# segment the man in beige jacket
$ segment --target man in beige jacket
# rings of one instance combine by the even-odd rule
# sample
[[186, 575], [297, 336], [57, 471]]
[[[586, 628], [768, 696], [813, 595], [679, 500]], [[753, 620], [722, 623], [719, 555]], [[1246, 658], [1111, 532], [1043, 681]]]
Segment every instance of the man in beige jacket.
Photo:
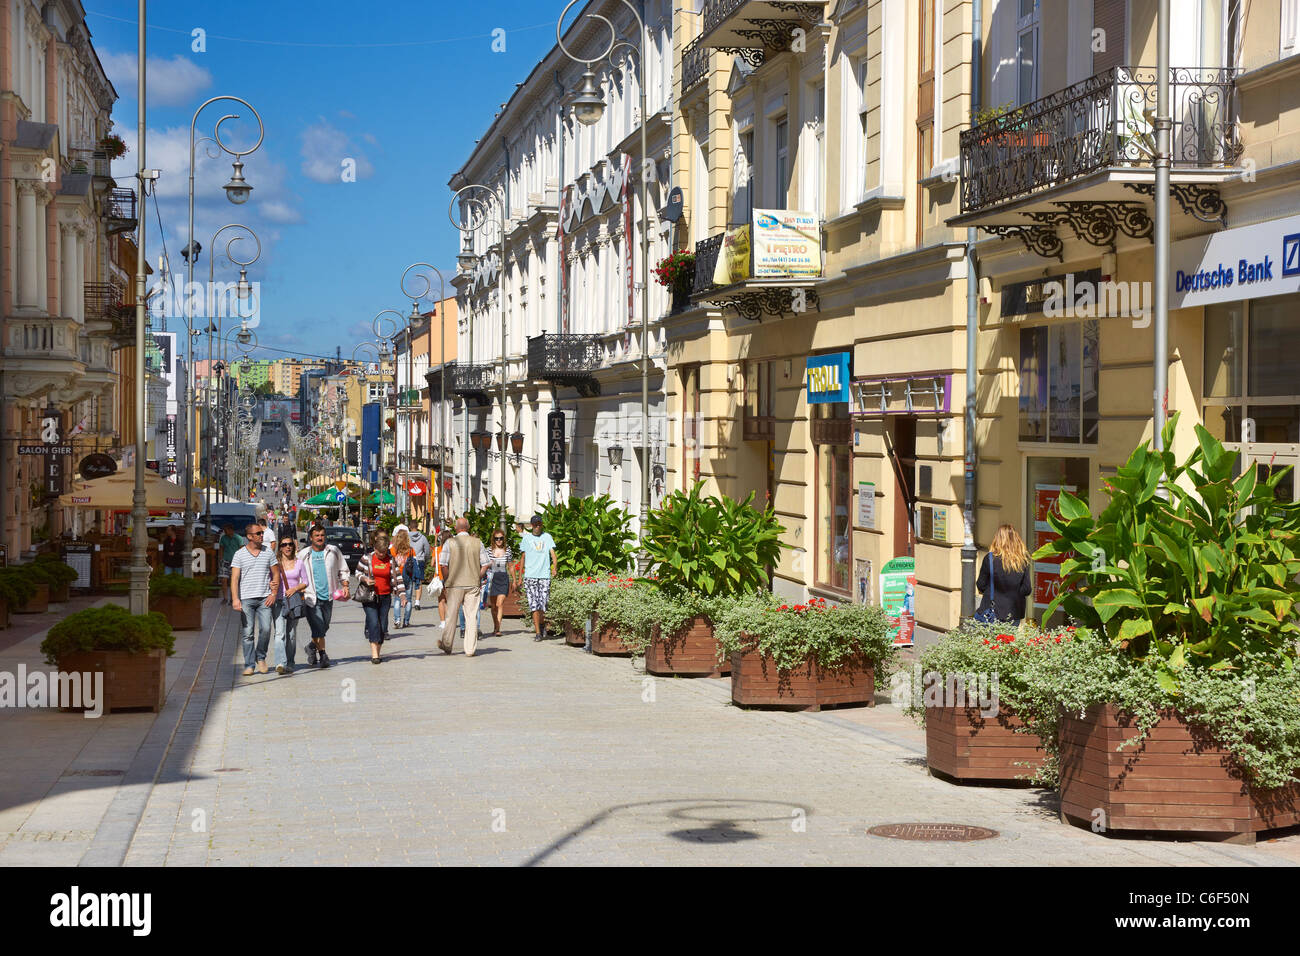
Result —
[[443, 546], [439, 563], [443, 568], [444, 585], [447, 601], [445, 624], [438, 646], [446, 654], [452, 653], [459, 612], [463, 609], [465, 613], [464, 646], [466, 656], [474, 656], [478, 637], [478, 614], [484, 577], [491, 562], [489, 554], [480, 539], [470, 534], [467, 518], [461, 517], [456, 520], [456, 535]]

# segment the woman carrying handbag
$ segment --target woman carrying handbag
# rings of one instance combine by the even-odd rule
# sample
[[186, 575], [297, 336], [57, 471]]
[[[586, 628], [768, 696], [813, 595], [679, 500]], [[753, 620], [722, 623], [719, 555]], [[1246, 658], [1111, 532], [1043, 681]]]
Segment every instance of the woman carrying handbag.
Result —
[[976, 586], [983, 596], [974, 618], [977, 622], [986, 623], [998, 622], [1019, 625], [1025, 616], [1026, 598], [1032, 591], [1029, 566], [1030, 562], [1026, 546], [1014, 527], [1004, 523], [999, 528], [982, 563], [977, 577]]
[[292, 534], [281, 534], [278, 539], [276, 554], [276, 565], [278, 584], [276, 601], [272, 608], [275, 667], [277, 674], [292, 674], [294, 669], [297, 622], [306, 614], [306, 603], [303, 593], [309, 584], [302, 562], [296, 558], [296, 543]]
[[379, 529], [371, 532], [370, 541], [371, 551], [360, 560], [357, 569], [359, 584], [357, 591], [357, 600], [362, 603], [365, 614], [365, 635], [371, 646], [371, 664], [382, 663], [381, 652], [388, 631], [388, 618], [395, 594], [400, 597], [405, 591], [404, 581], [401, 575], [395, 572], [389, 549], [389, 539], [387, 534]]

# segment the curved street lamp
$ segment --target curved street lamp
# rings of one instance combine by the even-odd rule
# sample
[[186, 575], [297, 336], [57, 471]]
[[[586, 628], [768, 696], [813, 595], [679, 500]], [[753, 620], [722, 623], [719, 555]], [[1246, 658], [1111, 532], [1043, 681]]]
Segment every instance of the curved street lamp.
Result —
[[[372, 319], [372, 327], [379, 345], [379, 361], [381, 373], [383, 362], [387, 361], [389, 356], [387, 345], [388, 341], [395, 338], [401, 331], [403, 324], [407, 322], [407, 317], [394, 309], [384, 309]], [[397, 453], [396, 431], [394, 427], [393, 446], [394, 453], [393, 470], [393, 493], [395, 511], [398, 498], [398, 487], [400, 480]], [[396, 420], [397, 394], [397, 367], [395, 359], [395, 344], [394, 347], [393, 391], [394, 407], [394, 423]], [[385, 333], [381, 321], [385, 316], [395, 316], [396, 320], [391, 318], [383, 319], [394, 327], [391, 334]]]
[[[445, 437], [446, 366], [445, 359], [445, 280], [440, 270], [426, 262], [416, 262], [403, 272], [400, 284], [401, 291], [412, 300], [412, 310], [408, 320], [408, 387], [413, 386], [413, 348], [411, 324], [418, 316], [418, 301], [431, 293], [432, 286], [428, 275], [417, 273], [417, 277], [424, 281], [426, 288], [422, 293], [414, 294], [407, 291], [406, 286], [407, 275], [417, 268], [427, 268], [437, 275], [440, 283], [440, 294], [437, 307], [440, 314], [440, 388], [438, 437], [439, 443], [439, 468], [437, 480], [440, 486], [441, 508], [437, 509], [444, 525], [446, 521], [447, 503], [442, 475], [445, 468], [445, 458], [441, 455]], [[411, 444], [408, 415], [408, 449]]]
[[[230, 202], [239, 206], [247, 201], [253, 187], [244, 180], [242, 157], [257, 150], [264, 140], [265, 128], [259, 113], [244, 99], [229, 95], [219, 95], [201, 103], [192, 116], [189, 139], [188, 212], [188, 238], [185, 257], [187, 269], [185, 320], [188, 332], [186, 403], [187, 423], [185, 441], [186, 466], [184, 547], [187, 555], [192, 554], [194, 513], [190, 501], [193, 479], [193, 463], [191, 431], [193, 400], [193, 322], [191, 294], [193, 287], [193, 269], [200, 250], [194, 239], [195, 155], [197, 121], [203, 110], [213, 103], [227, 101], [240, 104], [252, 112], [258, 124], [258, 138], [251, 147], [241, 150], [233, 149], [222, 140], [221, 127], [226, 121], [239, 118], [238, 114], [224, 114], [215, 124], [212, 137], [203, 138], [234, 157], [231, 180], [223, 187]], [[192, 562], [186, 560], [183, 575], [192, 578]], [[247, 288], [246, 273], [241, 273], [240, 291]]]
[[[470, 240], [473, 233], [486, 228], [490, 221], [488, 214], [494, 204], [499, 212], [500, 247], [497, 289], [501, 332], [500, 383], [501, 428], [503, 435], [507, 426], [506, 375], [507, 360], [506, 343], [507, 325], [504, 291], [506, 226], [506, 202], [503, 190], [480, 184], [468, 184], [456, 190], [449, 205], [448, 215], [452, 223], [464, 236], [463, 250], [457, 261], [464, 265], [472, 253]], [[499, 497], [502, 529], [509, 537], [505, 489], [505, 462], [500, 465], [499, 484]], [[469, 507], [469, 417], [466, 403], [465, 428], [466, 455], [465, 480], [466, 507]], [[470, 317], [469, 362], [473, 363], [473, 321]], [[461, 222], [452, 215], [459, 202], [461, 209]]]
[[[620, 0], [636, 20], [640, 42], [638, 46], [619, 38], [612, 22], [600, 14], [586, 13], [585, 17], [601, 21], [610, 29], [610, 39], [607, 48], [598, 57], [586, 58], [577, 56], [565, 46], [562, 34], [565, 16], [582, 0], [570, 0], [557, 22], [556, 33], [559, 47], [571, 60], [587, 65], [578, 89], [570, 100], [577, 120], [588, 127], [599, 121], [605, 110], [605, 104], [590, 66], [606, 59], [619, 47], [626, 47], [637, 56], [638, 72], [641, 160], [643, 164], [648, 160], [645, 62], [646, 36], [644, 21], [637, 6], [629, 0]], [[645, 531], [650, 505], [651, 454], [649, 420], [649, 339], [648, 335], [650, 258], [649, 253], [650, 213], [648, 176], [641, 174], [641, 211], [642, 215], [641, 246], [643, 265], [643, 278], [641, 284], [641, 305], [642, 449], [641, 476], [642, 492], [638, 535], [641, 545], [638, 560], [641, 572], [645, 571], [648, 560], [644, 547]]]

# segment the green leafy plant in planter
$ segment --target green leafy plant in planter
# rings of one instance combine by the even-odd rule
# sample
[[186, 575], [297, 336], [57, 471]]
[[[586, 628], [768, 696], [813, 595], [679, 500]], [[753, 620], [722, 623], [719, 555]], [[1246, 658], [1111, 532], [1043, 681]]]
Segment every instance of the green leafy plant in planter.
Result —
[[181, 575], [164, 575], [152, 575], [149, 584], [149, 592], [151, 597], [177, 597], [181, 598], [206, 597], [211, 593], [211, 583], [207, 580], [188, 578]]
[[169, 657], [174, 653], [174, 639], [171, 628], [162, 615], [157, 613], [135, 616], [119, 604], [101, 607], [88, 608], [70, 615], [50, 629], [40, 648], [47, 664], [57, 665], [60, 657], [73, 653], [95, 651], [121, 651], [137, 653], [163, 647]]
[[488, 505], [481, 509], [470, 508], [463, 514], [469, 523], [469, 531], [486, 545], [490, 543], [492, 533], [501, 527], [503, 513], [507, 524], [507, 541], [510, 548], [517, 555], [520, 551], [521, 537], [517, 528], [515, 516], [493, 497]]
[[[1059, 537], [1035, 551], [1035, 559], [1061, 557], [1062, 589], [1047, 608], [1045, 620], [1060, 606], [1075, 619], [1105, 634], [1115, 649], [1134, 661], [1152, 660], [1162, 688], [1176, 694], [1179, 675], [1190, 666], [1232, 670], [1247, 653], [1285, 668], [1293, 666], [1300, 627], [1295, 621], [1300, 590], [1300, 504], [1278, 499], [1275, 489], [1288, 469], [1280, 469], [1261, 483], [1252, 467], [1233, 480], [1235, 456], [1198, 424], [1196, 450], [1179, 466], [1171, 451], [1155, 452], [1144, 442], [1108, 482], [1110, 502], [1095, 519], [1083, 501], [1065, 492], [1048, 520]], [[1164, 449], [1172, 443], [1177, 414], [1163, 429]]]
[[697, 482], [690, 492], [675, 492], [647, 517], [645, 545], [659, 588], [670, 594], [698, 593], [707, 596], [735, 595], [768, 588], [768, 569], [777, 563], [782, 546], [780, 535], [785, 531], [770, 508], [762, 512], [752, 507], [753, 492], [742, 502], [702, 495], [703, 483]]
[[622, 573], [628, 570], [635, 548], [636, 539], [630, 528], [630, 515], [625, 509], [618, 507], [608, 493], [595, 497], [572, 497], [563, 503], [539, 505], [539, 513], [543, 516], [545, 529], [555, 541], [559, 575], [589, 576], [612, 572]]
[[787, 604], [768, 592], [755, 592], [719, 602], [712, 614], [715, 636], [719, 642], [720, 659], [753, 646], [759, 654], [770, 655], [779, 673], [804, 665], [811, 657], [823, 668], [834, 669], [859, 654], [873, 663], [877, 686], [886, 685], [896, 665], [898, 650], [889, 634], [890, 624], [883, 610], [876, 606], [852, 604], [828, 605], [822, 598], [813, 598], [806, 604]]
[[600, 578], [561, 576], [553, 580], [548, 601], [547, 620], [559, 626], [584, 630], [592, 614], [596, 609], [601, 592], [605, 589], [605, 584]]
[[36, 594], [39, 588], [39, 584], [36, 578], [28, 573], [24, 567], [0, 568], [0, 597], [3, 597], [11, 609], [21, 607]]
[[611, 576], [604, 579], [604, 587], [597, 591], [595, 612], [598, 626], [614, 625], [623, 643], [636, 654], [643, 655], [648, 648], [656, 626], [660, 627], [665, 634], [678, 630], [691, 618], [702, 611], [702, 603], [698, 597], [689, 593], [672, 594], [655, 587], [654, 582], [645, 579]]

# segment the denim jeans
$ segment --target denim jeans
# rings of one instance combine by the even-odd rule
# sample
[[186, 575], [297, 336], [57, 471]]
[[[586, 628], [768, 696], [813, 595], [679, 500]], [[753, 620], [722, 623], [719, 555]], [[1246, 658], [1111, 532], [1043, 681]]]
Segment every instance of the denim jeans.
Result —
[[183, 567], [164, 567], [164, 575], [183, 575]]
[[318, 598], [315, 605], [308, 605], [306, 618], [311, 630], [312, 639], [319, 639], [325, 637], [331, 623], [333, 600], [322, 600]]
[[[272, 629], [272, 609], [264, 605], [265, 597], [257, 598], [241, 599], [242, 615], [243, 620], [241, 634], [245, 668], [252, 668], [257, 661], [264, 661], [269, 647]], [[256, 646], [254, 642], [254, 630], [255, 624], [257, 633]]]
[[388, 614], [392, 600], [392, 594], [377, 595], [375, 602], [363, 605], [365, 616], [365, 636], [370, 643], [382, 644], [387, 637], [388, 625]]
[[423, 587], [424, 569], [424, 564], [417, 558], [412, 558], [414, 582], [414, 586], [407, 591], [409, 604], [413, 605], [419, 601], [421, 588]]
[[406, 601], [404, 605], [394, 596], [389, 595], [392, 601], [393, 619], [393, 628], [404, 628], [409, 627], [412, 610], [412, 604], [411, 591], [406, 591]]
[[273, 626], [275, 638], [274, 653], [274, 666], [294, 666], [296, 649], [296, 630], [299, 620], [289, 617], [287, 605], [282, 600], [272, 608]]

